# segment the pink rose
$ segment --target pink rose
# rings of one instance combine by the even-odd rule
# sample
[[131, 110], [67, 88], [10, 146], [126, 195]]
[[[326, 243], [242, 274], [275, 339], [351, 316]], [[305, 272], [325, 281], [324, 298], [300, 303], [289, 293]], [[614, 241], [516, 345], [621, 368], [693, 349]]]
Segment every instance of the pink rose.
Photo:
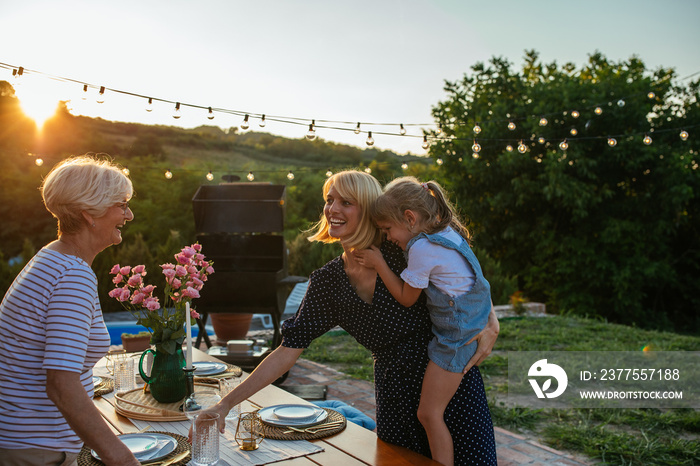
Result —
[[215, 271], [213, 267], [212, 266], [208, 266], [206, 269], [207, 274], [213, 274]]
[[150, 296], [155, 288], [155, 286], [153, 285], [147, 285], [141, 289], [141, 292], [148, 296]]
[[124, 266], [118, 271], [123, 275], [127, 275], [130, 273], [131, 269], [131, 267], [129, 266]]
[[194, 259], [196, 260], [194, 261], [200, 262], [204, 260], [205, 258], [206, 257], [202, 254], [196, 254]]
[[121, 268], [119, 264], [115, 264], [111, 270], [110, 269], [110, 274], [118, 274], [120, 269]]
[[133, 273], [136, 274], [140, 274], [144, 275], [146, 274], [144, 265], [136, 265], [132, 270]]
[[110, 291], [109, 291], [108, 295], [113, 298], [118, 299], [121, 295], [121, 288], [115, 288]]
[[187, 269], [184, 267], [180, 265], [177, 265], [175, 269], [175, 274], [179, 277], [183, 277], [187, 275], [188, 273]]
[[196, 254], [196, 250], [193, 247], [189, 246], [190, 247], [186, 247], [181, 250], [181, 254], [189, 258], [191, 258]]
[[163, 270], [170, 269], [174, 269], [175, 267], [175, 265], [171, 263], [165, 263], [167, 264], [162, 264], [161, 267]]
[[196, 243], [191, 246], [194, 250], [198, 252], [201, 251], [202, 247], [199, 243]]
[[149, 297], [144, 300], [144, 306], [150, 311], [154, 311], [160, 309], [160, 305], [158, 299], [158, 298], [153, 297]]
[[121, 293], [119, 297], [118, 298], [119, 301], [123, 302], [128, 300], [130, 296], [131, 292], [128, 288], [125, 287], [120, 289], [121, 291]]
[[176, 271], [173, 269], [164, 269], [163, 272], [166, 278], [166, 281], [170, 282], [175, 276], [176, 275]]
[[187, 297], [194, 298], [199, 298], [200, 296], [199, 291], [193, 288], [188, 286], [182, 293], [183, 298]]
[[179, 254], [175, 256], [175, 257], [178, 264], [186, 264], [190, 263], [190, 258], [189, 258], [183, 254]]
[[191, 282], [193, 283], [193, 287], [198, 290], [201, 290], [204, 284], [203, 281], [193, 276]]
[[135, 274], [130, 277], [127, 282], [129, 286], [133, 287], [137, 287], [141, 285], [142, 283], [142, 279], [141, 275], [137, 274]]
[[178, 289], [182, 286], [182, 282], [178, 279], [174, 277], [170, 284], [173, 289]]
[[112, 281], [114, 284], [118, 284], [122, 282], [123, 277], [121, 274], [117, 274], [112, 280]]
[[190, 315], [191, 317], [196, 319], [200, 318], [200, 314], [195, 310], [194, 309], [190, 309]]
[[198, 269], [194, 266], [189, 266], [187, 269], [188, 274], [193, 275], [197, 274], [198, 273]]
[[132, 297], [130, 303], [136, 305], [142, 303], [145, 297], [144, 293], [140, 292], [135, 292]]

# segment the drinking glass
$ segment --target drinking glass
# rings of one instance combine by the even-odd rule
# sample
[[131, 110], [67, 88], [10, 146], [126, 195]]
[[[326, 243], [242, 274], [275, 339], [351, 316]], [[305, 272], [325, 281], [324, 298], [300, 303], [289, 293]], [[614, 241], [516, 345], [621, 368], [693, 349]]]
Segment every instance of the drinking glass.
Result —
[[132, 390], [136, 388], [135, 384], [134, 361], [131, 357], [119, 357], [114, 360], [114, 368], [115, 390], [116, 393], [123, 393]]
[[218, 425], [219, 413], [202, 413], [194, 416], [192, 430], [193, 437], [192, 446], [192, 464], [198, 466], [208, 466], [215, 465], [219, 460], [219, 434]]
[[221, 399], [216, 389], [212, 388], [196, 386], [195, 388], [195, 392], [185, 399], [182, 409], [185, 414], [189, 419], [193, 419], [202, 411], [218, 403]]
[[[239, 378], [230, 378], [226, 379], [222, 379], [219, 381], [220, 389], [220, 396], [222, 400], [226, 395], [232, 391], [238, 386], [240, 382]], [[226, 420], [237, 420], [241, 412], [241, 408], [240, 404], [236, 404], [238, 405], [233, 406], [226, 416]]]

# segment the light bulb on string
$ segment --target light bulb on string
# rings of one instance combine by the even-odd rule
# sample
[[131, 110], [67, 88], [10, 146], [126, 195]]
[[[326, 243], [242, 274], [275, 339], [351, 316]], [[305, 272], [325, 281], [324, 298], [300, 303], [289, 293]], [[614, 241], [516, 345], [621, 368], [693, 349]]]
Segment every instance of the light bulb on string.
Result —
[[42, 158], [38, 157], [35, 160], [35, 164], [38, 166], [42, 166], [44, 162]]
[[315, 122], [313, 119], [311, 124], [309, 124], [309, 129], [307, 133], [306, 134], [306, 138], [311, 141], [313, 141], [316, 137], [316, 133], [314, 128]]
[[624, 107], [625, 105], [625, 101], [623, 99], [619, 99], [617, 103], [618, 107]]
[[360, 122], [358, 122], [356, 127], [354, 131], [355, 134], [359, 134], [361, 131], [360, 126]]
[[422, 148], [426, 150], [428, 149], [430, 145], [427, 139], [427, 136], [424, 135], [423, 143], [422, 144]]
[[478, 134], [482, 131], [481, 126], [480, 128], [478, 121], [473, 128], [473, 132], [476, 134]]
[[83, 91], [81, 95], [81, 99], [83, 100], [87, 100], [88, 94], [88, 85], [86, 84], [84, 85], [83, 86]]
[[679, 135], [682, 140], [685, 141], [688, 139], [689, 135], [688, 131], [682, 130]]
[[478, 159], [480, 157], [479, 153], [475, 152], [474, 153], [473, 151], [472, 156], [474, 159]]
[[645, 137], [643, 139], [643, 143], [646, 145], [650, 145], [652, 142], [651, 136], [650, 138], [647, 133], [646, 135], [645, 133]]
[[181, 116], [180, 103], [178, 102], [176, 102], [175, 108], [173, 112], [172, 117], [175, 119], [179, 119], [182, 115]]
[[575, 110], [571, 112], [571, 116], [574, 118], [578, 118], [580, 115], [581, 114], [577, 111]]
[[523, 153], [525, 153], [527, 150], [527, 148], [525, 144], [523, 144], [522, 140], [521, 140], [518, 146], [518, 152]]
[[122, 170], [122, 171], [125, 176], [129, 176], [130, 174], [130, 169], [129, 171], [128, 167], [124, 167]]
[[367, 167], [364, 169], [365, 173], [370, 174], [372, 173], [372, 171], [370, 167]]
[[441, 123], [440, 123], [436, 132], [437, 135], [442, 135], [443, 133], [443, 128]]
[[512, 121], [510, 121], [507, 126], [508, 129], [512, 131], [516, 129], [516, 126], [514, 122]]
[[654, 92], [650, 91], [649, 93], [648, 91], [647, 97], [650, 99], [654, 99], [656, 96]]
[[96, 100], [97, 103], [101, 104], [105, 102], [105, 86], [101, 86], [97, 97]]
[[441, 158], [437, 158], [436, 160], [436, 164], [441, 166], [442, 164], [443, 166], [443, 159]]
[[607, 141], [607, 144], [611, 147], [615, 147], [617, 144], [617, 142], [615, 138], [609, 137]]
[[372, 136], [372, 131], [369, 131], [368, 134], [366, 141], [367, 146], [371, 146], [374, 145], [374, 139]]
[[149, 113], [153, 111], [153, 98], [148, 98], [148, 101], [146, 106], [145, 109]]
[[472, 146], [472, 150], [477, 153], [480, 152], [481, 148], [481, 147], [474, 139], [474, 142]]
[[245, 131], [246, 130], [249, 128], [249, 115], [247, 114], [245, 114], [244, 118], [241, 124], [240, 123], [240, 128]]
[[402, 163], [401, 166], [402, 170], [406, 170], [408, 168], [408, 164], [406, 163]]
[[567, 141], [565, 138], [559, 145], [559, 147], [560, 149], [565, 151], [567, 150], [569, 146]]
[[263, 114], [260, 120], [259, 125], [262, 128], [266, 126], [266, 123], [265, 114]]
[[214, 179], [214, 175], [213, 175], [212, 171], [209, 171], [206, 176], [206, 178], [208, 181], [212, 181]]
[[295, 176], [291, 170], [290, 170], [287, 175], [287, 179], [292, 180], [296, 177]]
[[328, 177], [329, 177], [333, 175], [333, 172], [329, 169], [328, 169], [325, 174], [327, 178]]
[[571, 128], [570, 133], [572, 136], [576, 136], [578, 133], [577, 129], [575, 128]]
[[209, 120], [213, 120], [215, 117], [212, 107], [208, 107], [208, 112], [207, 117]]
[[405, 129], [403, 124], [400, 124], [400, 131], [399, 131], [401, 135], [405, 135], [406, 133], [406, 129]]
[[173, 175], [171, 171], [168, 169], [167, 168], [164, 175], [166, 179], [172, 179]]
[[539, 126], [546, 126], [548, 124], [548, 120], [544, 117], [541, 117], [539, 121]]
[[23, 67], [19, 67], [18, 69], [13, 69], [12, 73], [13, 79], [14, 77], [12, 85], [15, 89], [20, 86], [21, 86], [22, 82], [21, 77], [22, 76], [24, 71]]
[[538, 140], [539, 144], [544, 144], [546, 141], [544, 137], [539, 137]]
[[513, 151], [513, 146], [509, 144], [509, 145], [506, 146], [506, 151], [511, 152]]
[[599, 106], [595, 108], [594, 113], [597, 115], [601, 115], [603, 113], [603, 109]]
[[255, 177], [252, 171], [250, 171], [247, 175], [248, 182], [249, 181], [254, 181]]

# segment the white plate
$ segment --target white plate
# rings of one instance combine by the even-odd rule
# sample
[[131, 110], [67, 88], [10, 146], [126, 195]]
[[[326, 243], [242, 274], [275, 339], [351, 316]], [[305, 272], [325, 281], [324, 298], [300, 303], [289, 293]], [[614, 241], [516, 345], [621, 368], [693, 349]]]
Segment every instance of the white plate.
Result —
[[[260, 409], [258, 412], [263, 422], [271, 425], [278, 426], [307, 427], [320, 423], [326, 420], [328, 416], [328, 412], [319, 407], [306, 405], [293, 405], [285, 404], [272, 406]], [[314, 414], [306, 418], [296, 419], [292, 419], [286, 416], [294, 415], [294, 410], [290, 409], [293, 407], [296, 408], [300, 406], [314, 410]], [[277, 413], [279, 413], [286, 418], [282, 419]]]
[[[140, 462], [148, 462], [155, 461], [164, 457], [173, 452], [177, 446], [177, 440], [171, 436], [157, 433], [134, 433], [130, 434], [123, 434], [118, 436]], [[100, 458], [94, 450], [91, 451], [92, 456], [100, 461]]]
[[279, 406], [273, 409], [273, 414], [278, 418], [285, 421], [294, 421], [299, 422], [308, 421], [314, 419], [319, 413], [314, 407], [306, 405], [282, 405], [284, 406]]
[[227, 368], [227, 365], [223, 363], [213, 362], [196, 362], [193, 364], [195, 368], [194, 375], [196, 376], [200, 376], [216, 375], [225, 372]]

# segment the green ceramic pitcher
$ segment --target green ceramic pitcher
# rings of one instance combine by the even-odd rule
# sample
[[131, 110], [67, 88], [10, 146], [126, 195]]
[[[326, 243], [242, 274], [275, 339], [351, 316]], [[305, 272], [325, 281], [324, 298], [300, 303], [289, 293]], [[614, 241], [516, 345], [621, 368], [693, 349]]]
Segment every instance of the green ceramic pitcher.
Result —
[[[183, 370], [185, 366], [185, 360], [181, 347], [177, 348], [175, 353], [171, 354], [165, 351], [159, 351], [156, 344], [156, 350], [150, 349], [146, 349], [141, 356], [139, 364], [139, 372], [144, 381], [149, 384], [150, 392], [155, 400], [162, 403], [172, 403], [183, 399], [186, 394], [186, 381], [185, 374]], [[153, 363], [150, 372], [150, 376], [146, 375], [144, 368], [144, 359], [148, 353], [153, 353]]]

